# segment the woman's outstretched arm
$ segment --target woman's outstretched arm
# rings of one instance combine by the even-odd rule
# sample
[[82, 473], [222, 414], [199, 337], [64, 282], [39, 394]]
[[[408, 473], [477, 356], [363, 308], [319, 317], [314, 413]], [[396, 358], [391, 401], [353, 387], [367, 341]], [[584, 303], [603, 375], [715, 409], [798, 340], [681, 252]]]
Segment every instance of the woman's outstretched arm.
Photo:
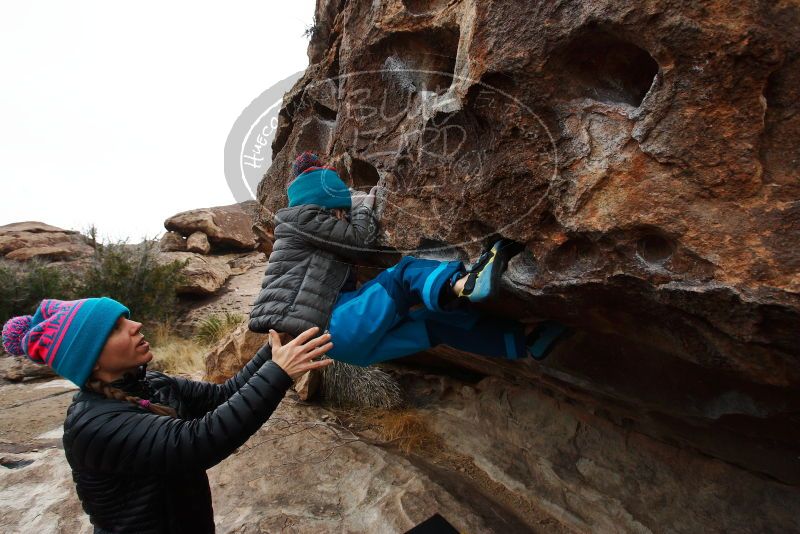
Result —
[[161, 373], [153, 373], [155, 383], [161, 380], [172, 380], [177, 386], [185, 409], [195, 417], [199, 417], [214, 409], [227, 400], [250, 380], [255, 372], [271, 359], [270, 345], [265, 344], [237, 374], [231, 377], [221, 384], [216, 384], [208, 382], [191, 380], [181, 377], [170, 377]]
[[292, 381], [291, 376], [298, 376], [308, 370], [331, 364], [331, 360], [311, 361], [330, 349], [329, 336], [322, 336], [310, 339], [317, 329], [308, 329], [283, 348], [273, 335], [274, 360], [265, 362], [227, 401], [198, 419], [183, 419], [153, 414], [130, 404], [110, 399], [97, 402], [76, 402], [68, 411], [64, 436], [65, 452], [73, 469], [119, 474], [166, 473], [210, 468], [229, 455], [245, 442], [274, 412]]

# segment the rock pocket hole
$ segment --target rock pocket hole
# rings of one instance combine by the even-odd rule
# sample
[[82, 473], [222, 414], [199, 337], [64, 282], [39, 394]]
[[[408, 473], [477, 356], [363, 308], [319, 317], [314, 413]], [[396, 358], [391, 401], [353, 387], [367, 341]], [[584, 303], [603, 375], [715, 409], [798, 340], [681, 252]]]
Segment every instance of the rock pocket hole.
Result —
[[373, 186], [377, 185], [380, 179], [380, 175], [375, 167], [371, 164], [361, 159], [353, 158], [350, 168], [350, 177], [352, 181], [352, 186], [358, 190], [368, 192]]
[[382, 69], [384, 77], [408, 92], [431, 91], [442, 94], [451, 86], [458, 47], [459, 33], [457, 29], [447, 28], [437, 28], [419, 32], [394, 33], [376, 45], [375, 53], [383, 59]]
[[645, 261], [652, 264], [661, 264], [668, 260], [674, 254], [674, 245], [667, 239], [658, 235], [649, 235], [638, 240], [637, 247], [637, 254]]
[[0, 458], [0, 465], [6, 468], [11, 469], [16, 469], [20, 468], [25, 467], [33, 463], [33, 460], [27, 459], [20, 459]]
[[576, 38], [561, 52], [557, 54], [553, 72], [562, 79], [560, 87], [572, 98], [585, 97], [604, 102], [617, 103], [624, 103], [637, 107], [642, 103], [658, 72], [658, 64], [646, 50], [606, 32], [594, 31]]

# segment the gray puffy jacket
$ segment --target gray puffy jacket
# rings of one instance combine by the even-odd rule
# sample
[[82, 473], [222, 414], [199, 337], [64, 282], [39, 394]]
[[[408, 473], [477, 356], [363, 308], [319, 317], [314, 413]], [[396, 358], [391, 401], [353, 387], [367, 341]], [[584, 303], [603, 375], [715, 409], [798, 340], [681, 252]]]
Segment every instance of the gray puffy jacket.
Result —
[[250, 315], [249, 327], [252, 331], [266, 333], [270, 328], [296, 336], [310, 327], [317, 326], [322, 330], [327, 328], [333, 306], [341, 289], [350, 276], [351, 264], [368, 249], [374, 247], [378, 231], [378, 225], [372, 209], [362, 205], [355, 208], [346, 219], [339, 220], [327, 208], [306, 204], [279, 210], [274, 217], [274, 242], [260, 290]]

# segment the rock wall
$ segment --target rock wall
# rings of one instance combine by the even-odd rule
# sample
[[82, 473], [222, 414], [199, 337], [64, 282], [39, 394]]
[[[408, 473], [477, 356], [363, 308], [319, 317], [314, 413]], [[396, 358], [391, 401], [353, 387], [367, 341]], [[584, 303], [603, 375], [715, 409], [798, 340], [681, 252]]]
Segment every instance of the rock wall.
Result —
[[[383, 2], [318, 0], [306, 74], [285, 97], [273, 149], [274, 159], [259, 188], [262, 227], [270, 227], [270, 214], [285, 204], [291, 159], [303, 149], [324, 153], [354, 188], [380, 185], [381, 245], [385, 251], [473, 259], [482, 245], [499, 235], [523, 242], [527, 249], [512, 261], [494, 311], [516, 317], [553, 316], [579, 331], [543, 364], [496, 362], [443, 349], [428, 357], [555, 391], [615, 426], [672, 447], [679, 463], [704, 454], [754, 476], [777, 480], [797, 493], [800, 482], [800, 200], [800, 102], [800, 6], [796, 1], [691, 3], [673, 1], [633, 4], [616, 0], [545, 2], [454, 0], [394, 0]], [[625, 503], [626, 496], [611, 484], [597, 491]], [[671, 507], [653, 493], [643, 505]], [[375, 258], [376, 265], [389, 265], [394, 255]]]

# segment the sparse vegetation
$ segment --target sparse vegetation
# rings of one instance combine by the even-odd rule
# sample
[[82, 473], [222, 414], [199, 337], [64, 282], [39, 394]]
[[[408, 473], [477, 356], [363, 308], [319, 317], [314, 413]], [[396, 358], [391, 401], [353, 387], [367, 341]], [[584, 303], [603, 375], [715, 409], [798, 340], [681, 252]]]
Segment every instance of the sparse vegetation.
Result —
[[130, 309], [133, 318], [149, 324], [166, 321], [175, 315], [177, 302], [176, 288], [181, 282], [180, 270], [183, 265], [179, 262], [162, 265], [156, 261], [157, 243], [150, 239], [138, 245], [129, 245], [122, 243], [95, 244], [95, 256], [86, 267], [68, 270], [62, 265], [43, 263], [35, 260], [23, 263], [0, 260], [0, 324], [15, 315], [31, 314], [38, 303], [45, 298], [68, 300], [100, 296], [107, 296], [119, 301]]
[[45, 298], [69, 299], [74, 298], [76, 282], [74, 276], [35, 260], [24, 264], [12, 261], [0, 260], [0, 323], [4, 323], [7, 319], [16, 315], [30, 314], [38, 303]]
[[217, 314], [209, 316], [200, 321], [196, 329], [195, 340], [200, 344], [208, 346], [213, 345], [241, 324], [245, 319], [243, 315], [226, 312], [223, 315]]
[[150, 323], [168, 320], [174, 316], [177, 303], [176, 288], [181, 282], [180, 270], [183, 265], [179, 262], [162, 265], [156, 261], [157, 241], [147, 240], [138, 245], [128, 245], [123, 243], [105, 244], [96, 248], [95, 260], [84, 276], [79, 292], [85, 296], [108, 296], [126, 305], [131, 311], [131, 315], [138, 320]]
[[158, 344], [154, 343], [153, 348], [154, 358], [147, 368], [170, 374], [176, 374], [191, 375], [204, 368], [204, 348], [194, 341], [174, 336], [169, 337], [162, 338]]
[[313, 39], [320, 30], [320, 25], [316, 15], [313, 18], [312, 23], [306, 26], [303, 33], [303, 36], [309, 39]]
[[442, 449], [441, 439], [431, 431], [422, 413], [412, 409], [397, 409], [393, 410], [379, 409], [363, 411], [357, 418], [357, 423], [376, 433], [380, 440], [396, 447], [405, 453], [424, 453], [431, 454]]

